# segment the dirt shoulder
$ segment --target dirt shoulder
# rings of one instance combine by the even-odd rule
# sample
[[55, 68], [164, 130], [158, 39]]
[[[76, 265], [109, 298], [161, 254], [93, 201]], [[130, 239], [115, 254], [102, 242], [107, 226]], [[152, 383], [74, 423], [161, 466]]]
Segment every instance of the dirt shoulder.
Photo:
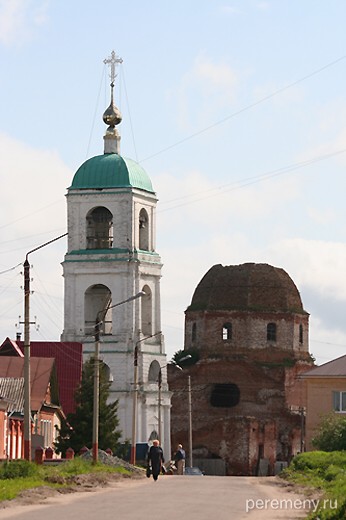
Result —
[[48, 499], [63, 495], [66, 495], [78, 492], [94, 492], [100, 490], [118, 483], [134, 481], [145, 478], [144, 471], [139, 470], [130, 474], [108, 473], [96, 473], [84, 474], [66, 477], [60, 476], [50, 480], [51, 483], [59, 484], [64, 487], [54, 488], [48, 485], [24, 490], [13, 500], [7, 500], [0, 502], [0, 510], [5, 508], [23, 505], [33, 505], [44, 504]]

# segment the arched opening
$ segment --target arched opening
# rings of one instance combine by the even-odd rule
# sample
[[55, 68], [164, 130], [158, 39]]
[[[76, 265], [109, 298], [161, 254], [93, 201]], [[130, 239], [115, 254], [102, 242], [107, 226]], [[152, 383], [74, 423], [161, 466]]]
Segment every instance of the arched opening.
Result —
[[86, 290], [84, 298], [85, 334], [90, 335], [95, 331], [96, 318], [100, 325], [100, 331], [102, 335], [112, 334], [112, 315], [110, 307], [112, 302], [110, 289], [102, 284], [98, 284], [90, 287]]
[[152, 333], [152, 294], [150, 288], [146, 285], [141, 289], [145, 292], [145, 296], [142, 297], [141, 302], [141, 327], [142, 333], [146, 336], [150, 336]]
[[147, 251], [148, 249], [149, 251], [149, 221], [147, 211], [143, 208], [142, 208], [139, 215], [139, 249]]
[[102, 373], [104, 377], [104, 380], [108, 382], [113, 382], [113, 375], [112, 375], [110, 367], [105, 363], [102, 361], [100, 364], [100, 375], [102, 371]]
[[86, 221], [86, 249], [108, 249], [112, 248], [113, 242], [113, 217], [110, 211], [104, 207], [96, 207], [87, 214]]
[[158, 383], [159, 378], [159, 374], [161, 369], [159, 362], [156, 360], [155, 360], [150, 364], [148, 376], [148, 381], [151, 383]]
[[267, 341], [273, 341], [275, 342], [277, 338], [277, 327], [275, 323], [268, 323], [267, 326]]
[[211, 406], [216, 407], [223, 407], [228, 408], [236, 406], [239, 402], [240, 398], [240, 392], [239, 388], [236, 384], [231, 383], [227, 384], [215, 384], [213, 387], [210, 400]]
[[299, 343], [302, 344], [303, 344], [303, 326], [301, 323], [299, 326]]
[[226, 323], [223, 325], [222, 332], [222, 337], [223, 341], [228, 341], [232, 340], [232, 324], [230, 323]]

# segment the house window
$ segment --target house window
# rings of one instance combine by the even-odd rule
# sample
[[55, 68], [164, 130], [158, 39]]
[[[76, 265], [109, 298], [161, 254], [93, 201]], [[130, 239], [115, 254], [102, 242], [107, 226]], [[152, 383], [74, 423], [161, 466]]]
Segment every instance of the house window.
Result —
[[346, 391], [333, 391], [333, 408], [335, 412], [346, 412]]
[[267, 341], [276, 341], [277, 333], [277, 327], [275, 323], [268, 323], [267, 328]]
[[302, 344], [303, 344], [303, 327], [301, 323], [299, 326], [299, 343]]
[[232, 324], [230, 323], [225, 323], [223, 326], [222, 333], [222, 337], [223, 341], [228, 341], [232, 339]]
[[44, 439], [43, 443], [45, 448], [51, 446], [52, 440], [52, 421], [50, 420], [41, 420], [40, 423], [41, 431], [41, 435], [42, 435]]

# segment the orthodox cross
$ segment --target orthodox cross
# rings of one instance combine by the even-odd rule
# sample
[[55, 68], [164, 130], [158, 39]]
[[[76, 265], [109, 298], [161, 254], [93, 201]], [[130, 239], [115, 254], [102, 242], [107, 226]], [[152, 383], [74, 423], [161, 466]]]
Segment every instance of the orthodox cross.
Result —
[[109, 65], [110, 67], [110, 74], [111, 84], [114, 85], [114, 81], [116, 77], [115, 68], [116, 64], [120, 64], [123, 62], [122, 58], [117, 57], [114, 51], [115, 50], [113, 50], [110, 57], [105, 59], [104, 60], [104, 64]]

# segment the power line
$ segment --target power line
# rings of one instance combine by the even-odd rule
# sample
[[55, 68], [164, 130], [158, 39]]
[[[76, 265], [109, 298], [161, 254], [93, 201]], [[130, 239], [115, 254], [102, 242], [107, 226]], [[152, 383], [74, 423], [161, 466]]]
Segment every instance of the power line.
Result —
[[346, 55], [344, 55], [333, 61], [290, 83], [266, 96], [265, 96], [254, 102], [225, 117], [218, 121], [170, 145], [155, 153], [142, 159], [139, 163], [149, 160], [186, 142], [210, 130], [251, 109], [266, 101], [267, 101], [291, 88], [296, 85], [314, 76], [335, 65], [346, 58]]

